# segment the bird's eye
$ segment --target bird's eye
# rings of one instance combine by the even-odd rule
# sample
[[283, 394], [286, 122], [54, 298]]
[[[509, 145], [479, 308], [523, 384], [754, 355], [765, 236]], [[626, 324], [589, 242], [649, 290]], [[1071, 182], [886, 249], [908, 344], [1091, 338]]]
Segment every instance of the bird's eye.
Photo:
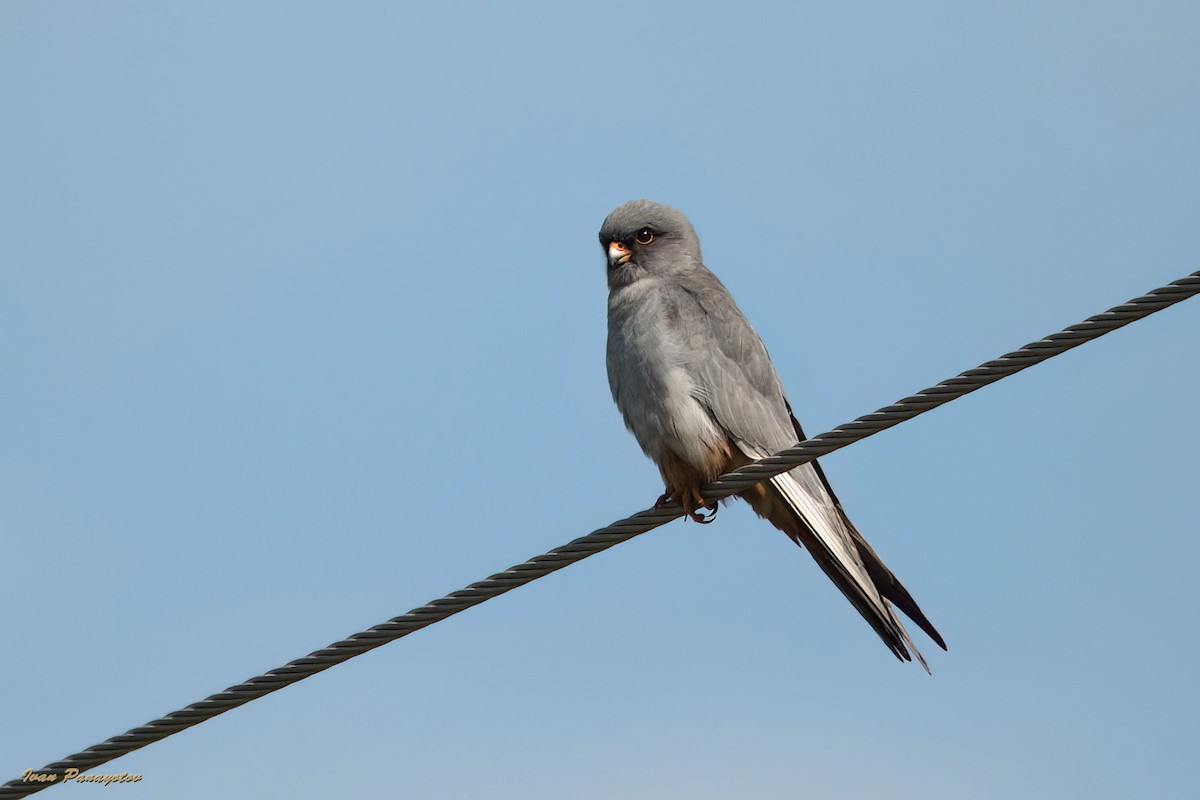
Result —
[[654, 238], [654, 232], [649, 228], [643, 228], [636, 233], [635, 238], [636, 242], [643, 245], [646, 245], [652, 242]]

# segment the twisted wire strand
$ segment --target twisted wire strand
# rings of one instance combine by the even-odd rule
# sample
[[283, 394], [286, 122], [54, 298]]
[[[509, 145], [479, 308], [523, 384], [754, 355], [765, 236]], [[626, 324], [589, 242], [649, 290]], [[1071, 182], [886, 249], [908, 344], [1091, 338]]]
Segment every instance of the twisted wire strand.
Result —
[[[58, 775], [57, 782], [35, 783], [17, 779], [0, 786], [0, 800], [23, 797], [58, 783], [69, 768], [84, 772], [383, 645], [621, 543], [682, 516], [682, 508], [673, 504], [647, 509], [373, 627], [174, 712], [41, 768], [38, 773]], [[703, 497], [712, 500], [723, 498], [893, 426], [1200, 293], [1200, 270], [1190, 275], [940, 383], [770, 456], [724, 475], [703, 488]]]

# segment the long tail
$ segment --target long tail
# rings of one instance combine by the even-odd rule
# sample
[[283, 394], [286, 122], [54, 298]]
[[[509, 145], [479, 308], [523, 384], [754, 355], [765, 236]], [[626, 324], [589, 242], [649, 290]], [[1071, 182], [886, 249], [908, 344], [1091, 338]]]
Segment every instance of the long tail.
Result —
[[892, 608], [892, 604], [912, 620], [939, 646], [946, 649], [944, 641], [908, 592], [852, 524], [829, 489], [822, 473], [815, 464], [807, 464], [760, 484], [742, 495], [758, 514], [786, 533], [799, 545], [807, 549], [821, 568], [899, 659], [909, 661], [915, 656], [927, 672], [929, 667]]

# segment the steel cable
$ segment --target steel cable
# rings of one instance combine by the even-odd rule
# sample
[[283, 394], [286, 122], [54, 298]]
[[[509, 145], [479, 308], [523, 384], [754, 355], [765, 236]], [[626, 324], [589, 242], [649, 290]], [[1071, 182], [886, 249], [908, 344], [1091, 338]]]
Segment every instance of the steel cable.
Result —
[[[0, 799], [24, 797], [60, 782], [67, 769], [86, 771], [303, 679], [644, 533], [682, 516], [683, 510], [676, 504], [645, 510], [408, 612], [132, 730], [37, 770], [40, 774], [60, 776], [55, 782], [33, 782], [17, 779], [0, 786]], [[705, 499], [714, 500], [735, 494], [754, 484], [849, 445], [1188, 298], [1200, 292], [1200, 270], [1188, 276], [912, 395], [721, 477], [701, 490]]]

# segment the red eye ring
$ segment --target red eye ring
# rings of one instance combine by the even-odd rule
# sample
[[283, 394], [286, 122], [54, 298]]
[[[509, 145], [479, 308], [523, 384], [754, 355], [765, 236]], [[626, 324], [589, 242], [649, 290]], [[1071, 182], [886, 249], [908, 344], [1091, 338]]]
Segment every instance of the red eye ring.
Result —
[[654, 232], [648, 227], [638, 231], [635, 236], [635, 241], [642, 245], [650, 244], [654, 239]]

